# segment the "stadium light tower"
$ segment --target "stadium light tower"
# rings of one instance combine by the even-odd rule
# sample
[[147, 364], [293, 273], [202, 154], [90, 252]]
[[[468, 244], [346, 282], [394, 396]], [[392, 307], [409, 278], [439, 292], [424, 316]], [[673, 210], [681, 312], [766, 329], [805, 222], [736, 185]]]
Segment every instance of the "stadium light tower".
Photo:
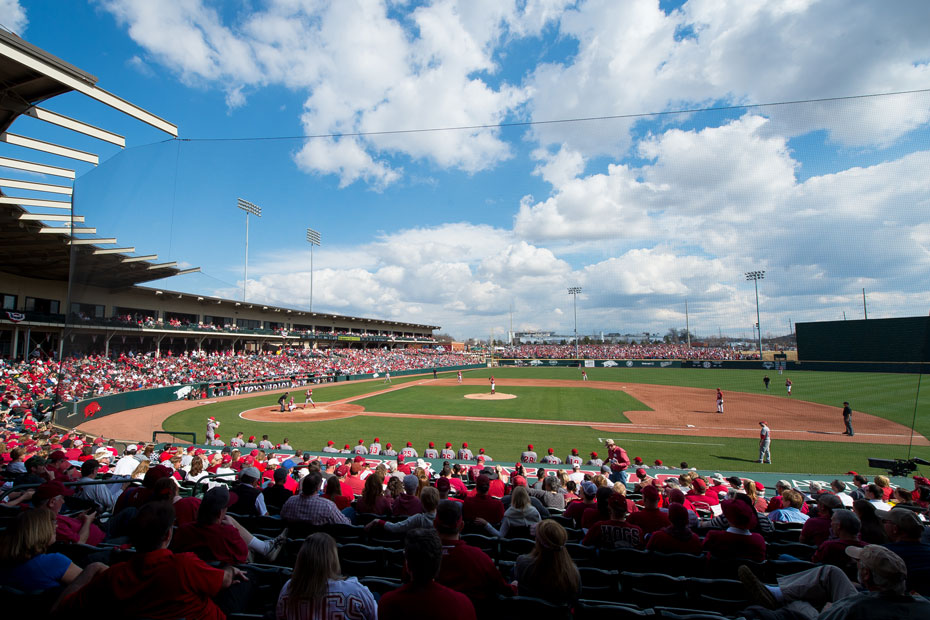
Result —
[[758, 285], [758, 281], [764, 279], [765, 271], [753, 271], [745, 273], [746, 279], [754, 282], [755, 290], [757, 314], [758, 345], [760, 357], [760, 361], [762, 358], [762, 345], [761, 328], [759, 306]]
[[321, 246], [321, 237], [319, 232], [307, 227], [306, 235], [306, 239], [310, 246], [310, 310], [312, 313], [313, 293], [313, 245]]
[[236, 206], [246, 212], [246, 232], [245, 255], [244, 280], [243, 283], [243, 301], [246, 301], [248, 268], [248, 249], [249, 227], [249, 214], [261, 217], [262, 211], [261, 207], [243, 199], [239, 198]]
[[568, 293], [573, 296], [574, 316], [574, 330], [575, 352], [575, 360], [579, 359], [578, 348], [577, 321], [577, 294], [581, 293], [582, 288], [578, 286], [568, 288]]

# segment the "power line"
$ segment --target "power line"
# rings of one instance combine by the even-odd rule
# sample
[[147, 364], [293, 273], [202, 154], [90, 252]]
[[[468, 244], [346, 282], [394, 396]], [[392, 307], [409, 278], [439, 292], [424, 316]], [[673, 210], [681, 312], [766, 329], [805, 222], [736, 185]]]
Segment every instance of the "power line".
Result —
[[776, 102], [690, 108], [653, 112], [647, 112], [533, 121], [520, 121], [489, 124], [389, 130], [379, 131], [296, 135], [290, 136], [273, 136], [214, 138], [175, 138], [169, 139], [191, 142], [269, 141], [304, 140], [312, 139], [362, 137], [476, 130], [536, 126], [599, 121], [656, 117], [695, 113], [743, 110], [770, 107], [857, 100], [893, 96], [926, 93], [930, 92], [930, 88], [903, 91], [782, 101]]

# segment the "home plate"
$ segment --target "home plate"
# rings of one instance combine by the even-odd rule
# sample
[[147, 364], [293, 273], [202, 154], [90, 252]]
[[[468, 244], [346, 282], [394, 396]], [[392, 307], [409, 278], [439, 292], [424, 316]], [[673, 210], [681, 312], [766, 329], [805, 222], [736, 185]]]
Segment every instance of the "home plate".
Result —
[[513, 399], [517, 397], [516, 395], [497, 392], [493, 394], [489, 393], [475, 393], [463, 395], [466, 399], [489, 400], [502, 400]]

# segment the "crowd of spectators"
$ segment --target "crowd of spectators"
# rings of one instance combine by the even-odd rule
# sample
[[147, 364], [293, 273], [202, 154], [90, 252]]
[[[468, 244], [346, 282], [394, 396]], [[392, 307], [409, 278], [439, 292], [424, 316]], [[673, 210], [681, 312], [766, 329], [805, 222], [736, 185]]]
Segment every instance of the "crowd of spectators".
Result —
[[[909, 593], [930, 594], [930, 546], [925, 521], [930, 498], [930, 480], [915, 475], [913, 489], [896, 488], [882, 475], [799, 486], [781, 479], [770, 494], [762, 483], [737, 476], [701, 475], [692, 469], [644, 469], [638, 456], [628, 461], [635, 470], [626, 478], [610, 468], [622, 449], [612, 444], [605, 464], [532, 470], [533, 462], [505, 468], [480, 455], [466, 463], [445, 462], [435, 470], [425, 461], [400, 455], [279, 453], [270, 447], [216, 449], [138, 444], [119, 450], [113, 442], [76, 433], [57, 434], [47, 425], [6, 413], [0, 438], [5, 498], [0, 514], [7, 529], [0, 534], [0, 583], [25, 591], [47, 589], [60, 617], [85, 614], [105, 597], [143, 617], [222, 617], [224, 612], [241, 611], [255, 595], [249, 576], [252, 563], [276, 564], [294, 569], [277, 591], [277, 618], [316, 618], [349, 613], [366, 618], [419, 617], [437, 604], [450, 604], [449, 617], [492, 617], [499, 597], [527, 596], [573, 607], [582, 596], [586, 575], [569, 552], [569, 541], [607, 569], [634, 571], [636, 566], [609, 566], [619, 549], [676, 554], [741, 564], [739, 575], [751, 595], [768, 607], [794, 611], [806, 604], [815, 616], [827, 601], [848, 610], [870, 605], [873, 596], [893, 596], [898, 618], [925, 617], [928, 602]], [[342, 574], [340, 529], [361, 526], [366, 537], [405, 536], [403, 584], [376, 595], [364, 581]], [[809, 548], [812, 571], [766, 586], [750, 570], [774, 558], [769, 547], [786, 526], [797, 534], [798, 549]], [[478, 533], [481, 540], [534, 540], [511, 564], [501, 563], [468, 538]], [[810, 581], [831, 583], [831, 597], [815, 597]], [[68, 554], [73, 544], [86, 544], [84, 555]], [[260, 522], [267, 536], [252, 530]]]
[[0, 358], [0, 389], [6, 408], [14, 403], [28, 407], [36, 401], [56, 398], [65, 403], [93, 396], [184, 384], [201, 383], [245, 384], [289, 377], [309, 378], [436, 368], [479, 362], [481, 358], [468, 354], [454, 354], [430, 348], [406, 349], [334, 349], [289, 349], [273, 353], [232, 353], [210, 354], [195, 351], [173, 355], [170, 351], [158, 357], [153, 354], [121, 354], [112, 358], [101, 356], [68, 357], [61, 363], [55, 360], [32, 357], [27, 361], [14, 362]]
[[[582, 359], [611, 359], [626, 360], [649, 359], [676, 360], [746, 360], [759, 359], [758, 350], [752, 348], [718, 347], [662, 343], [650, 343], [646, 344], [578, 344], [578, 356]], [[498, 356], [509, 359], [576, 359], [575, 344], [560, 345], [552, 344], [524, 344], [515, 346], [509, 346], [498, 352]]]

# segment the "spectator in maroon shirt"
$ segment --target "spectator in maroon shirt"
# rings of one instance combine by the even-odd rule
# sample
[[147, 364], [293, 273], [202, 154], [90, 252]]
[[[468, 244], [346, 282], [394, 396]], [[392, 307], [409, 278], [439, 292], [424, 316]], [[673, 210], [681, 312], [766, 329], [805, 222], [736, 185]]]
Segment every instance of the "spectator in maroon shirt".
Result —
[[644, 507], [628, 517], [628, 522], [632, 524], [637, 525], [642, 529], [644, 534], [648, 535], [671, 524], [669, 519], [666, 513], [659, 509], [659, 503], [660, 495], [658, 489], [654, 486], [650, 485], [642, 489], [642, 493], [643, 497]]
[[821, 493], [818, 499], [818, 514], [809, 518], [804, 524], [800, 536], [799, 541], [805, 544], [818, 546], [828, 539], [831, 534], [831, 522], [834, 512], [842, 508], [842, 502], [837, 496], [830, 493]]
[[850, 546], [863, 547], [867, 544], [858, 539], [861, 528], [861, 522], [854, 512], [850, 510], [835, 510], [832, 514], [830, 525], [832, 537], [821, 544], [812, 557], [812, 562], [834, 565], [844, 570], [851, 578], [857, 574], [857, 567], [855, 561], [845, 553], [845, 549]]
[[356, 501], [356, 512], [364, 514], [373, 514], [381, 516], [388, 516], [392, 514], [392, 508], [393, 502], [383, 494], [383, 479], [380, 473], [374, 472], [365, 481], [365, 485], [360, 497]]
[[460, 539], [460, 533], [464, 526], [461, 504], [447, 500], [440, 503], [436, 513], [435, 524], [442, 543], [442, 565], [436, 578], [437, 582], [465, 595], [472, 601], [479, 617], [489, 617], [492, 607], [497, 594], [509, 596], [515, 593], [514, 588], [506, 582], [490, 557], [479, 548], [470, 546]]
[[681, 553], [700, 554], [702, 550], [702, 541], [688, 526], [689, 520], [688, 510], [681, 503], [671, 503], [668, 509], [669, 526], [654, 532], [649, 538], [646, 546], [647, 550], [665, 553]]
[[758, 562], [765, 562], [766, 546], [764, 538], [760, 534], [749, 531], [755, 526], [756, 517], [755, 512], [748, 502], [740, 499], [725, 500], [722, 504], [723, 513], [731, 526], [725, 531], [715, 530], [709, 531], [704, 538], [703, 549], [715, 557], [742, 559]]
[[[343, 494], [343, 484], [339, 478], [334, 476], [327, 481], [323, 497], [333, 502], [340, 511], [350, 506], [353, 499]], [[341, 469], [346, 466], [340, 466]]]
[[501, 500], [489, 496], [490, 480], [487, 475], [483, 474], [478, 477], [475, 489], [476, 495], [468, 497], [464, 500], [464, 520], [471, 523], [477, 518], [481, 518], [495, 526], [500, 524], [503, 519], [505, 510]]
[[693, 504], [704, 503], [708, 506], [718, 505], [720, 502], [716, 494], [708, 492], [707, 483], [701, 478], [696, 478], [693, 482], [693, 489], [686, 494], [686, 496]]
[[475, 620], [476, 616], [475, 609], [468, 597], [437, 582], [436, 578], [440, 570], [442, 559], [442, 544], [435, 530], [421, 528], [408, 532], [405, 547], [405, 566], [411, 578], [410, 582], [393, 591], [385, 593], [381, 598], [378, 605], [378, 620], [407, 620], [411, 618], [425, 618], [435, 616], [440, 610], [443, 620]]
[[610, 549], [629, 547], [641, 549], [644, 544], [643, 530], [638, 526], [627, 522], [628, 510], [626, 497], [618, 493], [613, 493], [607, 501], [610, 518], [605, 521], [600, 521], [591, 526], [581, 544]]
[[595, 500], [597, 492], [597, 487], [590, 481], [581, 482], [580, 489], [580, 495], [582, 499], [568, 504], [563, 514], [564, 517], [572, 518], [576, 528], [581, 527], [582, 519], [583, 515], [588, 508], [596, 508]]
[[423, 506], [420, 500], [415, 494], [419, 485], [419, 480], [414, 474], [409, 474], [404, 477], [403, 482], [404, 493], [395, 498], [392, 509], [395, 516], [412, 516], [423, 512]]

